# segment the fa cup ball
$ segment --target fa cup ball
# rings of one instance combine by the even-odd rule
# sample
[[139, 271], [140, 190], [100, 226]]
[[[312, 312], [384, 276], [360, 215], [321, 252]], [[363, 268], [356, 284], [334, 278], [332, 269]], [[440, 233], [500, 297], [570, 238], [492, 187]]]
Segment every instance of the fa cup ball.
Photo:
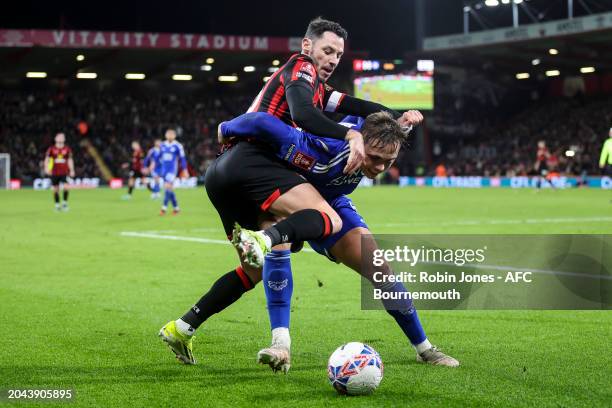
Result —
[[372, 347], [360, 342], [351, 342], [341, 346], [334, 351], [330, 357], [328, 363], [328, 376], [331, 384], [338, 393], [352, 395], [363, 395], [372, 393], [379, 385], [383, 376], [383, 364], [379, 354]]

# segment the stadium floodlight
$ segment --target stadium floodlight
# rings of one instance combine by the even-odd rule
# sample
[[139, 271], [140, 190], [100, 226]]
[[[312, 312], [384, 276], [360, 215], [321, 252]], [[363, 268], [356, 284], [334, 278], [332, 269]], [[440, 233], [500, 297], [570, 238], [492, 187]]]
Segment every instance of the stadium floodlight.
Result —
[[558, 55], [559, 51], [557, 49], [553, 48], [549, 49], [549, 54], [552, 55]]
[[272, 61], [272, 65], [275, 66], [276, 66], [280, 65], [280, 61], [277, 59], [276, 59]]
[[76, 56], [76, 60], [80, 62], [85, 60], [85, 56], [82, 54], [80, 54]]
[[253, 72], [255, 71], [255, 67], [253, 66], [246, 66], [243, 68], [244, 72]]
[[215, 61], [215, 59], [211, 57], [210, 57], [206, 59], [206, 64], [213, 64]]
[[517, 5], [522, 3], [524, 1], [522, 0], [514, 0], [514, 3], [517, 4]]
[[591, 73], [595, 72], [595, 67], [581, 67], [580, 70], [581, 73]]
[[494, 7], [499, 5], [499, 1], [497, 0], [485, 0], [485, 5], [489, 7]]
[[76, 74], [76, 78], [81, 79], [96, 79], [97, 77], [97, 73], [87, 72], [80, 72]]
[[132, 80], [142, 80], [146, 78], [146, 75], [143, 73], [126, 73], [125, 75], [125, 79]]
[[571, 150], [566, 150], [565, 152], [565, 156], [568, 157], [574, 157], [575, 155], [575, 151], [570, 149]]
[[270, 76], [267, 76], [263, 77], [263, 82], [267, 82], [270, 78]]
[[510, 0], [501, 0], [501, 3], [504, 4], [509, 4], [510, 2]]
[[218, 77], [218, 80], [221, 82], [237, 82], [238, 80], [238, 76], [236, 75], [222, 75]]
[[516, 78], [520, 80], [524, 79], [528, 79], [530, 78], [530, 74], [528, 73], [517, 73], [516, 76]]
[[268, 67], [268, 72], [271, 73], [273, 73], [279, 70], [279, 68], [277, 67], [270, 67], [269, 69]]
[[206, 64], [204, 65], [203, 65], [199, 68], [203, 71], [211, 71], [212, 69], [212, 65]]
[[536, 66], [540, 64], [541, 62], [541, 60], [537, 58], [535, 59], [533, 59], [531, 63], [532, 63], [533, 66]]
[[186, 74], [174, 74], [173, 76], [172, 74], [172, 79], [176, 81], [188, 81], [192, 80], [192, 75]]
[[47, 77], [47, 73], [45, 72], [27, 72], [26, 75], [27, 78], [45, 78]]
[[545, 72], [545, 73], [547, 77], [553, 77], [561, 75], [559, 70], [549, 70]]

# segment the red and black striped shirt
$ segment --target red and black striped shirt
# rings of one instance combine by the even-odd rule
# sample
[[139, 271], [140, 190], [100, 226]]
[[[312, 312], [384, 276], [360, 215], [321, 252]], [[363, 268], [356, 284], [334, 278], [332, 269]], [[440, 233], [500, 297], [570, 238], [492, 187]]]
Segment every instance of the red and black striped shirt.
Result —
[[344, 98], [345, 94], [334, 90], [331, 86], [323, 83], [319, 78], [313, 61], [309, 56], [302, 54], [295, 54], [281, 67], [272, 75], [251, 105], [247, 112], [266, 112], [280, 119], [291, 126], [297, 127], [292, 118], [286, 96], [286, 89], [295, 84], [307, 84], [313, 91], [313, 106], [322, 111], [335, 112]]

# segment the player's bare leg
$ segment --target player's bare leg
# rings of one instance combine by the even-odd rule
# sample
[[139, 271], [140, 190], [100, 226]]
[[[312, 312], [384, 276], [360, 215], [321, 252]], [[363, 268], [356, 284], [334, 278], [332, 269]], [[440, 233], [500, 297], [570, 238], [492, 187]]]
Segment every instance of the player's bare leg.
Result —
[[[344, 235], [331, 249], [332, 255], [340, 262], [356, 271], [367, 279], [372, 281], [372, 271], [364, 270], [362, 263], [362, 244], [368, 253], [378, 248], [377, 245], [369, 230], [365, 228], [359, 227], [351, 230]], [[452, 367], [459, 367], [459, 361], [454, 358], [443, 353], [426, 338], [421, 328], [420, 330], [421, 336], [418, 344], [412, 344], [417, 353], [416, 360], [423, 363]], [[411, 318], [415, 321], [411, 322], [405, 313], [397, 313], [390, 311], [389, 313], [394, 317], [407, 336], [418, 336], [419, 331], [415, 331], [410, 325], [420, 327], [420, 323], [414, 310], [415, 315]], [[384, 272], [392, 273], [390, 267], [386, 264], [378, 268]]]

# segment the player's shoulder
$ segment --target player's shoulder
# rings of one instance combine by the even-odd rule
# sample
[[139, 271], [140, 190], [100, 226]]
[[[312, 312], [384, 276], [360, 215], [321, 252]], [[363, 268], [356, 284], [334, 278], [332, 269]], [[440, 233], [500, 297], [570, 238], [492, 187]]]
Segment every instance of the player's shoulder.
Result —
[[287, 61], [286, 65], [292, 65], [298, 62], [306, 62], [314, 64], [314, 60], [309, 56], [305, 54], [300, 53], [296, 53], [291, 56]]
[[310, 56], [303, 54], [294, 54], [288, 61], [285, 66], [288, 70], [292, 71], [297, 70], [307, 72], [314, 76], [316, 71], [315, 64], [314, 60]]

